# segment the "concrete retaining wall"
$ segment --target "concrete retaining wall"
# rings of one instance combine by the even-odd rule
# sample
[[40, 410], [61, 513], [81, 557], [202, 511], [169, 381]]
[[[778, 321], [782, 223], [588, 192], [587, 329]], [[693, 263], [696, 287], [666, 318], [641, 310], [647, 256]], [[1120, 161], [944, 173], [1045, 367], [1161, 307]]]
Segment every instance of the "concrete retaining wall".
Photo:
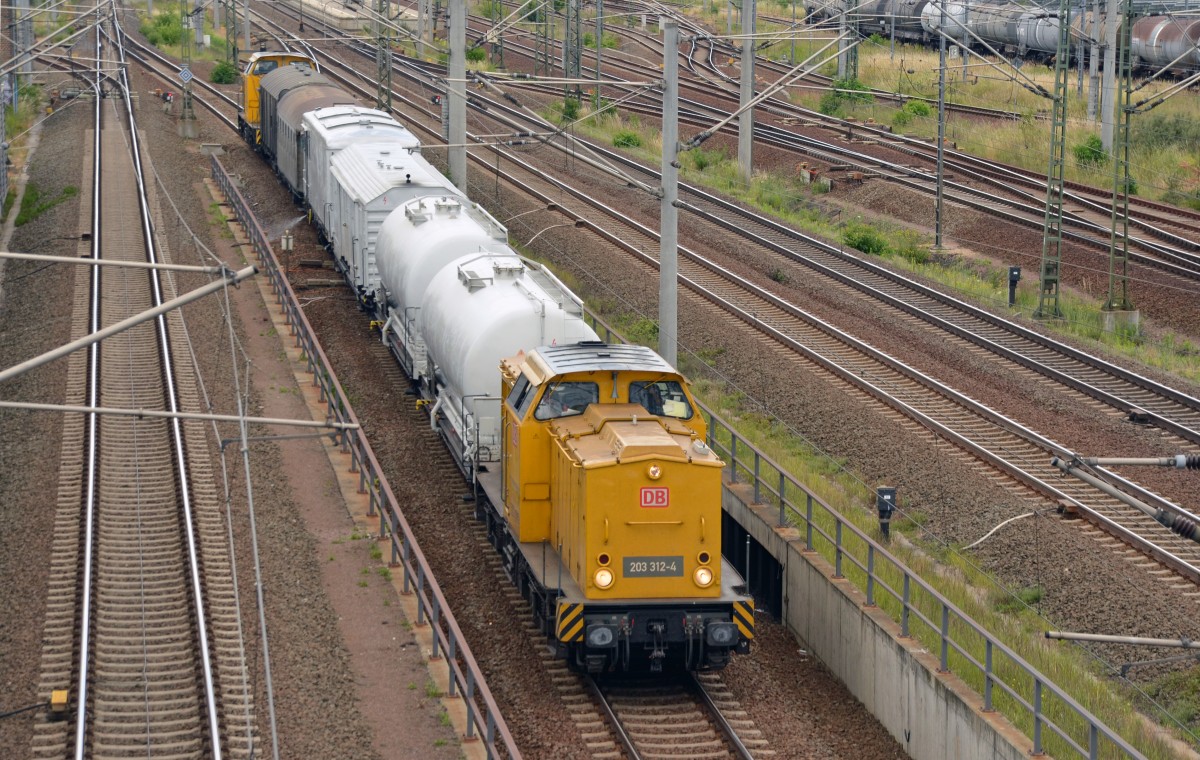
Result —
[[901, 637], [899, 626], [877, 608], [866, 606], [866, 597], [847, 580], [833, 578], [833, 567], [817, 554], [804, 552], [804, 537], [796, 530], [774, 528], [778, 512], [774, 507], [752, 507], [753, 491], [747, 487], [725, 485], [724, 507], [784, 568], [784, 623], [831, 670], [904, 747], [910, 756], [919, 760], [1028, 760], [1033, 743], [998, 713], [981, 711], [982, 698], [953, 674], [938, 672], [939, 659], [924, 649], [918, 639]]

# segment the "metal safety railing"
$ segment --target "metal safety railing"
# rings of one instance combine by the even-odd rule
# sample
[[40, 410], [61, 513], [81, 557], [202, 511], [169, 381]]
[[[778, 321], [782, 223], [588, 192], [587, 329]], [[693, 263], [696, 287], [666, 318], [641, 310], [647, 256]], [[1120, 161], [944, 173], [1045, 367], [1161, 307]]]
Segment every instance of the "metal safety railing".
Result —
[[[939, 671], [951, 672], [981, 693], [983, 711], [998, 710], [1032, 739], [1034, 754], [1058, 754], [1068, 747], [1083, 757], [1117, 756], [1139, 758], [1146, 757], [1031, 664], [965, 613], [881, 545], [743, 437], [736, 429], [704, 405], [700, 405], [708, 422], [708, 444], [726, 461], [727, 480], [732, 484], [743, 483], [752, 490], [754, 505], [770, 504], [777, 507], [776, 525], [796, 528], [803, 537], [803, 551], [822, 554], [833, 563], [835, 578], [844, 578], [858, 585], [866, 597], [866, 605], [882, 609], [898, 623], [903, 636], [930, 642], [939, 657]], [[588, 313], [588, 322], [605, 341], [624, 342], [620, 333], [594, 315]]]
[[[351, 455], [351, 471], [359, 475], [359, 492], [369, 495], [369, 515], [378, 516], [380, 537], [390, 540], [392, 564], [403, 568], [403, 594], [416, 594], [418, 626], [430, 625], [433, 638], [431, 661], [444, 661], [449, 673], [449, 697], [462, 697], [467, 712], [465, 741], [483, 740], [489, 758], [521, 758], [520, 753], [465, 638], [396, 499], [363, 431], [357, 428], [340, 433], [341, 447]], [[279, 263], [268, 239], [233, 180], [215, 155], [211, 157], [212, 176], [245, 229], [261, 270], [267, 277], [291, 332], [304, 357], [322, 402], [326, 403], [331, 420], [358, 425], [356, 417]]]

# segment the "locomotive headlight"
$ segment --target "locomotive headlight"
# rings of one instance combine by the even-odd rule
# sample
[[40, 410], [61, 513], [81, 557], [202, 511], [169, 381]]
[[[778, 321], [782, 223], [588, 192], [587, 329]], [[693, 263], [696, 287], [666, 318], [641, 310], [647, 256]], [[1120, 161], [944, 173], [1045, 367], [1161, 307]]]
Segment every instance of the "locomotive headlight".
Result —
[[694, 572], [694, 582], [702, 588], [706, 588], [712, 584], [714, 578], [712, 570], [707, 567], [698, 567]]
[[662, 475], [662, 471], [660, 467], [656, 464], [649, 466], [647, 473], [648, 477], [652, 480], [658, 480]]
[[737, 642], [737, 629], [735, 624], [731, 622], [711, 622], [707, 624], [706, 636], [708, 645], [716, 647], [729, 647], [734, 646]]
[[589, 647], [594, 648], [607, 648], [614, 645], [616, 638], [616, 632], [613, 626], [601, 624], [594, 624], [587, 627], [586, 640]]
[[602, 567], [597, 569], [594, 575], [594, 581], [596, 586], [601, 589], [607, 589], [612, 586], [615, 578], [612, 570], [606, 567]]

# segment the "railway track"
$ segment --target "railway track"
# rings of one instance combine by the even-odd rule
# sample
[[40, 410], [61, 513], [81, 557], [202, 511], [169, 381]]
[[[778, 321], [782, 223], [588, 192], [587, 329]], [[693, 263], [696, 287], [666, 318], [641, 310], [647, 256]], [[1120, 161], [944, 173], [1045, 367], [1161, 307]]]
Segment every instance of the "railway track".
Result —
[[[251, 695], [223, 523], [203, 425], [174, 418], [92, 414], [65, 414], [56, 537], [41, 675], [42, 694], [64, 689], [68, 700], [64, 716], [44, 716], [35, 727], [32, 754], [34, 758], [251, 757], [257, 744]], [[78, 233], [90, 243], [87, 257], [111, 262], [163, 264], [166, 255], [149, 233], [151, 207], [141, 166], [128, 159], [140, 153], [124, 76], [103, 78], [96, 74], [94, 92], [114, 95], [95, 99], [91, 178], [85, 178], [85, 203], [92, 211]], [[185, 326], [175, 311], [95, 343], [70, 358], [68, 403], [97, 408], [198, 411], [202, 403], [189, 359], [171, 353], [171, 347], [187, 345]], [[77, 273], [73, 334], [80, 338], [155, 307], [173, 296], [173, 281], [158, 271], [122, 266], [93, 266]], [[97, 43], [103, 68], [121, 70], [120, 50]]]
[[613, 732], [619, 739], [627, 757], [633, 760], [672, 757], [751, 760], [775, 755], [738, 704], [724, 687], [718, 674], [686, 674], [672, 680], [605, 678], [601, 680], [583, 676], [585, 687], [591, 694]]
[[[886, 369], [894, 360], [828, 325], [817, 327], [808, 315], [691, 251], [681, 248], [680, 278], [694, 294], [796, 352], [796, 361], [818, 367], [832, 355], [847, 363], [832, 362], [820, 370], [841, 378], [887, 376], [887, 382], [867, 383], [856, 391], [871, 403], [882, 404], [914, 425], [948, 439], [995, 477], [1004, 477], [1019, 492], [1045, 500], [1047, 510], [1070, 502], [1101, 529], [1171, 569], [1173, 576], [1190, 584], [1200, 584], [1200, 546], [1175, 535], [1158, 522], [1091, 487], [1064, 483], [1050, 459], [1071, 456], [1068, 448], [1011, 421], [914, 370]], [[1006, 358], [1021, 362], [1074, 391], [1089, 392], [1123, 414], [1148, 413], [1181, 440], [1196, 441], [1193, 425], [1200, 403], [1039, 336], [927, 289], [910, 290], [907, 299], [929, 298], [928, 309], [905, 308], [907, 319], [920, 312], [927, 329], [955, 334]], [[504, 164], [511, 172], [488, 165], [487, 169], [547, 206], [552, 206], [635, 257], [648, 278], [656, 275], [658, 234], [572, 186], [572, 181], [551, 176], [510, 152]], [[503, 103], [481, 97], [487, 115], [511, 128], [530, 128], [527, 116]], [[842, 277], [860, 291], [877, 277], [892, 280], [892, 287], [911, 288], [902, 279], [857, 261], [861, 273]], [[767, 220], [745, 213], [721, 226], [761, 246], [768, 237], [746, 234], [747, 221], [760, 226]], [[1177, 506], [1134, 487], [1135, 493], [1188, 523], [1199, 519]], [[881, 389], [894, 383], [913, 389], [892, 395]], [[783, 225], [768, 224], [770, 237], [782, 234]], [[1013, 341], [1032, 341], [1020, 351], [1011, 350]], [[790, 250], [800, 236], [793, 234], [790, 243], [772, 248]], [[563, 201], [564, 191], [579, 205], [567, 208]], [[821, 342], [832, 340], [839, 348], [822, 351]], [[732, 214], [733, 204], [723, 204], [720, 215]], [[765, 313], [783, 321], [779, 325], [763, 317]], [[962, 320], [982, 320], [968, 329]], [[855, 365], [859, 360], [873, 363], [870, 368]], [[699, 238], [705, 235], [695, 226], [691, 232]]]

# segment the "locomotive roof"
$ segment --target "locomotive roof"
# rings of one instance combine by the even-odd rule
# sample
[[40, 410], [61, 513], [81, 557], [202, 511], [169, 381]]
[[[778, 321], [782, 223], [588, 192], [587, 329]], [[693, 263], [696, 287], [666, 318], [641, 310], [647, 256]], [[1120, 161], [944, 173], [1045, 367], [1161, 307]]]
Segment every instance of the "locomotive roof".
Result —
[[536, 350], [553, 375], [592, 370], [613, 371], [642, 371], [675, 374], [676, 370], [654, 351], [644, 346], [627, 344], [608, 344], [600, 342], [582, 342], [569, 345], [541, 347]]

